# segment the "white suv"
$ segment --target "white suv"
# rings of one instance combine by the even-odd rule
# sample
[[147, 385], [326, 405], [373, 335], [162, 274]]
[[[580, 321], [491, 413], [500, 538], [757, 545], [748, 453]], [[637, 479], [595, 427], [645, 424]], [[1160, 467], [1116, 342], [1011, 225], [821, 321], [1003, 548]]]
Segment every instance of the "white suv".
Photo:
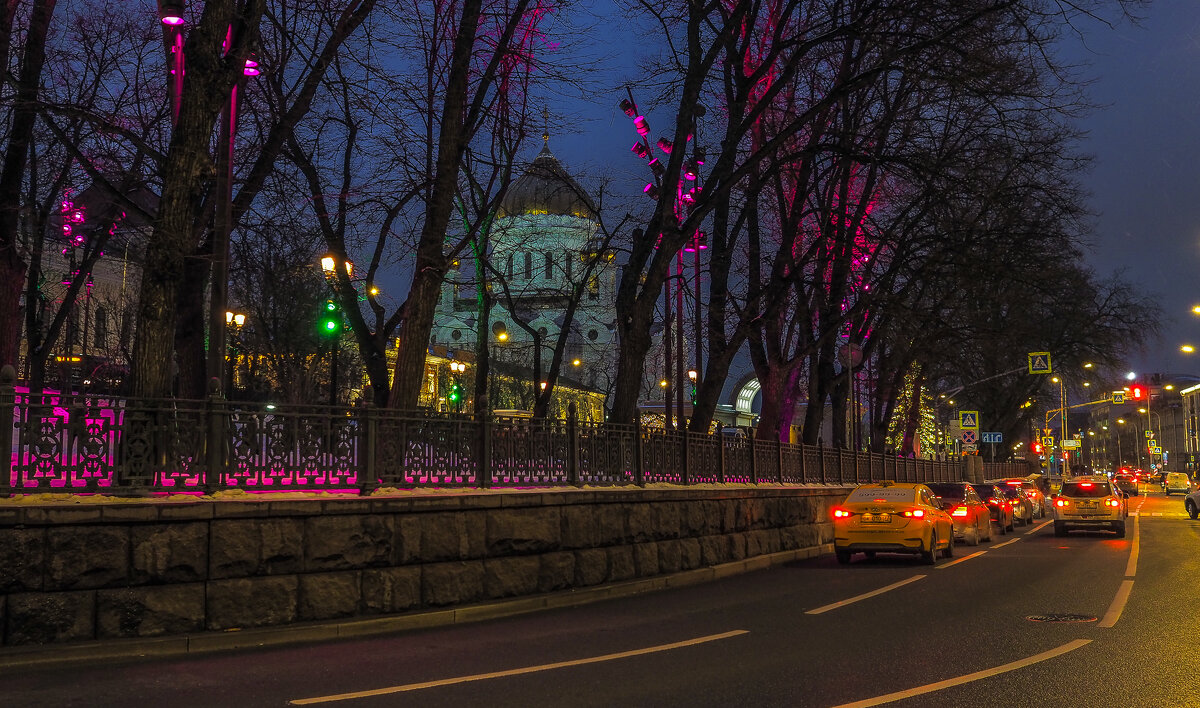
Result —
[[1104, 476], [1073, 477], [1063, 483], [1062, 488], [1053, 501], [1054, 528], [1056, 536], [1065, 536], [1070, 529], [1105, 529], [1114, 531], [1118, 538], [1125, 537], [1126, 530], [1127, 506], [1125, 496]]

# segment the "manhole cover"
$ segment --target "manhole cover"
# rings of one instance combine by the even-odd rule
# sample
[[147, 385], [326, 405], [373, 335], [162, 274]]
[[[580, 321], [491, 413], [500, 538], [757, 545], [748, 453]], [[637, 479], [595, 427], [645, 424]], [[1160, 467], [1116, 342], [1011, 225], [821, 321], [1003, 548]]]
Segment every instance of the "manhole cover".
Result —
[[1036, 622], [1078, 623], [1095, 622], [1097, 617], [1088, 615], [1065, 613], [1047, 613], [1027, 616], [1025, 619]]

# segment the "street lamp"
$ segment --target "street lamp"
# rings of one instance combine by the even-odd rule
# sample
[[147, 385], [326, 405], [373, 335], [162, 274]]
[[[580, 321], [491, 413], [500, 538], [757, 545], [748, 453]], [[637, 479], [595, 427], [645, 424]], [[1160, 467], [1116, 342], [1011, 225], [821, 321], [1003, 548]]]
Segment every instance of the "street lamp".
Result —
[[233, 330], [232, 343], [227, 343], [227, 353], [228, 365], [226, 369], [226, 390], [228, 396], [232, 396], [236, 379], [236, 359], [238, 352], [234, 346], [238, 340], [237, 335], [246, 322], [246, 317], [244, 313], [225, 310], [225, 326]]

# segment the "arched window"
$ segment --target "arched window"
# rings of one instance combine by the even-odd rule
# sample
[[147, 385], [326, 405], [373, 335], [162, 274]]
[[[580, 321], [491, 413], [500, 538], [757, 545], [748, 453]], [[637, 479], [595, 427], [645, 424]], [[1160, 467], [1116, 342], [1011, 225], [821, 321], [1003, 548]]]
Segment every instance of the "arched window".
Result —
[[551, 280], [553, 276], [553, 254], [550, 252], [544, 252], [544, 280]]
[[525, 254], [524, 271], [524, 278], [530, 281], [533, 277], [533, 252], [526, 252]]

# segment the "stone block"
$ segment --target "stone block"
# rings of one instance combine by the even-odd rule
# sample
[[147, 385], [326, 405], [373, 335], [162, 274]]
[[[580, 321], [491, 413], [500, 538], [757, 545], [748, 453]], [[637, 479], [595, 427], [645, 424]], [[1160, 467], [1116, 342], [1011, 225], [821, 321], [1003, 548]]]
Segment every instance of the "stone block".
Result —
[[694, 500], [684, 503], [681, 513], [681, 522], [683, 535], [687, 537], [698, 537], [707, 534], [708, 523], [705, 514], [704, 501]]
[[596, 540], [598, 546], [610, 546], [619, 545], [627, 542], [626, 516], [626, 505], [620, 504], [601, 504], [593, 508], [597, 518], [597, 536]]
[[663, 541], [658, 543], [658, 555], [661, 573], [668, 574], [680, 572], [683, 568], [681, 547], [683, 541], [675, 540]]
[[361, 596], [360, 571], [345, 571], [343, 572], [305, 574], [299, 576], [299, 596], [297, 606], [297, 615], [300, 620], [322, 620], [357, 615], [359, 611]]
[[422, 524], [420, 562], [426, 563], [482, 557], [484, 554], [486, 511], [456, 511], [435, 513], [419, 517]]
[[394, 527], [393, 552], [391, 565], [401, 565], [418, 562], [421, 554], [423, 531], [422, 516], [410, 514], [399, 514], [394, 516]]
[[484, 590], [486, 598], [501, 598], [532, 594], [538, 589], [541, 560], [539, 556], [519, 556], [515, 557], [492, 558], [484, 561]]
[[0, 530], [0, 592], [12, 592], [42, 589], [42, 576], [45, 559], [45, 529], [21, 529], [5, 528]]
[[658, 543], [644, 543], [633, 546], [635, 574], [639, 577], [646, 577], [658, 575], [660, 571], [659, 550]]
[[635, 567], [633, 547], [628, 545], [609, 548], [608, 553], [609, 574], [608, 581], [617, 582], [631, 579], [635, 577]]
[[394, 536], [394, 519], [389, 516], [355, 515], [333, 515], [306, 518], [304, 529], [304, 546], [305, 570], [311, 571], [345, 570], [384, 566], [391, 561]]
[[747, 556], [747, 532], [729, 534], [726, 538], [728, 539], [728, 553], [726, 557], [726, 562], [731, 561], [744, 560]]
[[655, 540], [664, 540], [675, 539], [680, 536], [680, 514], [681, 504], [669, 501], [661, 501], [649, 505], [651, 518], [650, 522], [653, 534]]
[[46, 570], [46, 589], [51, 590], [90, 589], [126, 585], [129, 580], [129, 529], [121, 526], [76, 526], [47, 529], [45, 562]]
[[628, 539], [635, 543], [643, 543], [653, 540], [655, 536], [652, 523], [651, 504], [644, 503], [626, 504]]
[[282, 625], [296, 621], [299, 582], [296, 575], [220, 580], [208, 582], [207, 593], [208, 612], [207, 629], [214, 630]]
[[283, 519], [222, 519], [213, 521], [211, 526], [210, 577], [214, 579], [268, 575], [294, 574], [303, 570], [303, 540], [304, 518], [287, 518]]
[[93, 639], [95, 624], [95, 594], [92, 590], [79, 592], [17, 593], [8, 596], [5, 645], [45, 644]]
[[744, 536], [744, 547], [745, 557], [755, 557], [764, 554], [763, 536], [764, 530], [749, 531]]
[[581, 587], [595, 585], [605, 582], [608, 577], [608, 553], [603, 549], [584, 549], [575, 552], [575, 585]]
[[560, 549], [561, 526], [560, 507], [552, 506], [541, 508], [509, 509], [497, 509], [486, 512], [487, 554], [491, 556], [507, 556], [549, 552]]
[[575, 554], [568, 552], [545, 553], [540, 558], [540, 562], [537, 592], [549, 592], [568, 588], [573, 586], [575, 579]]
[[98, 639], [160, 636], [198, 631], [204, 629], [205, 591], [202, 582], [177, 585], [161, 585], [97, 591], [96, 605], [97, 621]]
[[192, 523], [141, 525], [131, 527], [132, 566], [131, 579], [133, 583], [186, 583], [206, 580], [208, 572], [208, 524], [203, 522]]
[[484, 576], [483, 561], [437, 563], [424, 566], [422, 572], [422, 600], [424, 605], [437, 607], [442, 606], [462, 604], [479, 601], [484, 595]]
[[699, 540], [695, 538], [680, 539], [681, 570], [692, 570], [702, 566], [702, 558], [701, 545]]
[[579, 549], [592, 548], [597, 545], [599, 523], [595, 505], [579, 506], [564, 506], [561, 511], [561, 546], [566, 549]]
[[372, 613], [393, 613], [402, 612], [418, 605], [421, 600], [421, 568], [417, 566], [394, 568], [372, 569], [362, 571], [362, 598], [365, 611]]
[[723, 563], [728, 560], [729, 546], [727, 537], [720, 535], [702, 536], [699, 540], [701, 559], [701, 565], [706, 566], [711, 566]]

